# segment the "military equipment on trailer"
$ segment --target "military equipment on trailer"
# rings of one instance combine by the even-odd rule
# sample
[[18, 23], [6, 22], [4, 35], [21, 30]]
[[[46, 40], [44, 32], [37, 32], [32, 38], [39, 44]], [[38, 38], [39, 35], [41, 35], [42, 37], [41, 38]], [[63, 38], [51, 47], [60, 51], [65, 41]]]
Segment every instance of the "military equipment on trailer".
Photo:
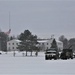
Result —
[[51, 59], [49, 60], [54, 59], [55, 60], [59, 58], [59, 54], [57, 49], [53, 48], [49, 49], [47, 49], [45, 53], [45, 60]]
[[67, 49], [63, 49], [63, 50], [60, 56], [61, 59], [69, 59], [69, 58], [73, 59], [73, 50], [69, 48], [73, 47], [72, 46], [72, 45]]

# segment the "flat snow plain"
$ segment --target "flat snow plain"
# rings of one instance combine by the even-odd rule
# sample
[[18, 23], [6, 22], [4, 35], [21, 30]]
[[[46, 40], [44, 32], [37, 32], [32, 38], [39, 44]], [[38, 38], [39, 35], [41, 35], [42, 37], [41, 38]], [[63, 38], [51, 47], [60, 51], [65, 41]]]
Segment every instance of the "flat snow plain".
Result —
[[39, 52], [38, 56], [36, 57], [33, 52], [33, 57], [27, 56], [29, 57], [24, 56], [23, 58], [22, 53], [18, 52], [17, 52], [15, 57], [13, 57], [13, 53], [11, 52], [10, 52], [6, 54], [4, 53], [3, 52], [0, 56], [0, 75], [5, 75], [3, 74], [7, 75], [5, 74], [9, 75], [7, 74], [12, 75], [12, 74], [16, 75], [14, 74], [19, 75], [75, 75], [75, 57], [74, 59], [62, 60], [61, 59], [57, 60], [45, 60], [44, 56], [44, 52]]

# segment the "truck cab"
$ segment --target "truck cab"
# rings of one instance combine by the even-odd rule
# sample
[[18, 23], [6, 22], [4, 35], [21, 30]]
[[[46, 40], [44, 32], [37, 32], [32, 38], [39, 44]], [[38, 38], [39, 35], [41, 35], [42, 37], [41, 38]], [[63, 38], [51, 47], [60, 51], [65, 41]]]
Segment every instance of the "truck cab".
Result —
[[53, 48], [47, 49], [45, 53], [45, 60], [51, 59], [49, 60], [54, 59], [55, 60], [59, 58], [59, 54], [57, 50], [58, 49]]

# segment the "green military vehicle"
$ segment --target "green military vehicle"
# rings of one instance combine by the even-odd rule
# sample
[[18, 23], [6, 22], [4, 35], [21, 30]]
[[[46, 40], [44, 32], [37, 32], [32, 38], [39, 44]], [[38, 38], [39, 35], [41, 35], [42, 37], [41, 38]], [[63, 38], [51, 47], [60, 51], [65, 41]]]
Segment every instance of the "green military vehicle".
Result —
[[69, 48], [65, 49], [63, 49], [61, 54], [60, 57], [62, 59], [71, 59], [69, 58], [73, 59], [73, 51], [74, 50], [70, 49], [73, 45], [72, 44]]
[[73, 59], [73, 50], [71, 49], [63, 49], [63, 50], [60, 56], [61, 59], [71, 59], [69, 58]]
[[45, 60], [51, 59], [50, 60], [52, 59], [57, 60], [59, 58], [59, 54], [57, 50], [58, 49], [52, 48], [51, 49], [47, 49], [45, 53]]

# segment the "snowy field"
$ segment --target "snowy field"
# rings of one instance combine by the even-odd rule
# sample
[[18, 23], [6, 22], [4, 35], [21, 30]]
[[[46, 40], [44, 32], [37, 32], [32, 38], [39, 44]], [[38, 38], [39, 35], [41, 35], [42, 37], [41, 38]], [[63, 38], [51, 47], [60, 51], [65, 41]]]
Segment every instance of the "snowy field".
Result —
[[39, 52], [39, 55], [36, 57], [33, 52], [33, 57], [27, 56], [29, 57], [22, 56], [22, 53], [18, 53], [18, 51], [15, 57], [13, 57], [13, 53], [11, 52], [11, 53], [4, 54], [6, 53], [4, 53], [0, 55], [0, 75], [8, 74], [6, 75], [10, 74], [9, 75], [15, 74], [14, 75], [16, 74], [17, 75], [19, 74], [20, 75], [24, 74], [22, 75], [75, 75], [75, 59], [63, 60], [59, 60], [61, 59], [57, 60], [45, 60], [44, 57], [44, 53], [43, 52]]

